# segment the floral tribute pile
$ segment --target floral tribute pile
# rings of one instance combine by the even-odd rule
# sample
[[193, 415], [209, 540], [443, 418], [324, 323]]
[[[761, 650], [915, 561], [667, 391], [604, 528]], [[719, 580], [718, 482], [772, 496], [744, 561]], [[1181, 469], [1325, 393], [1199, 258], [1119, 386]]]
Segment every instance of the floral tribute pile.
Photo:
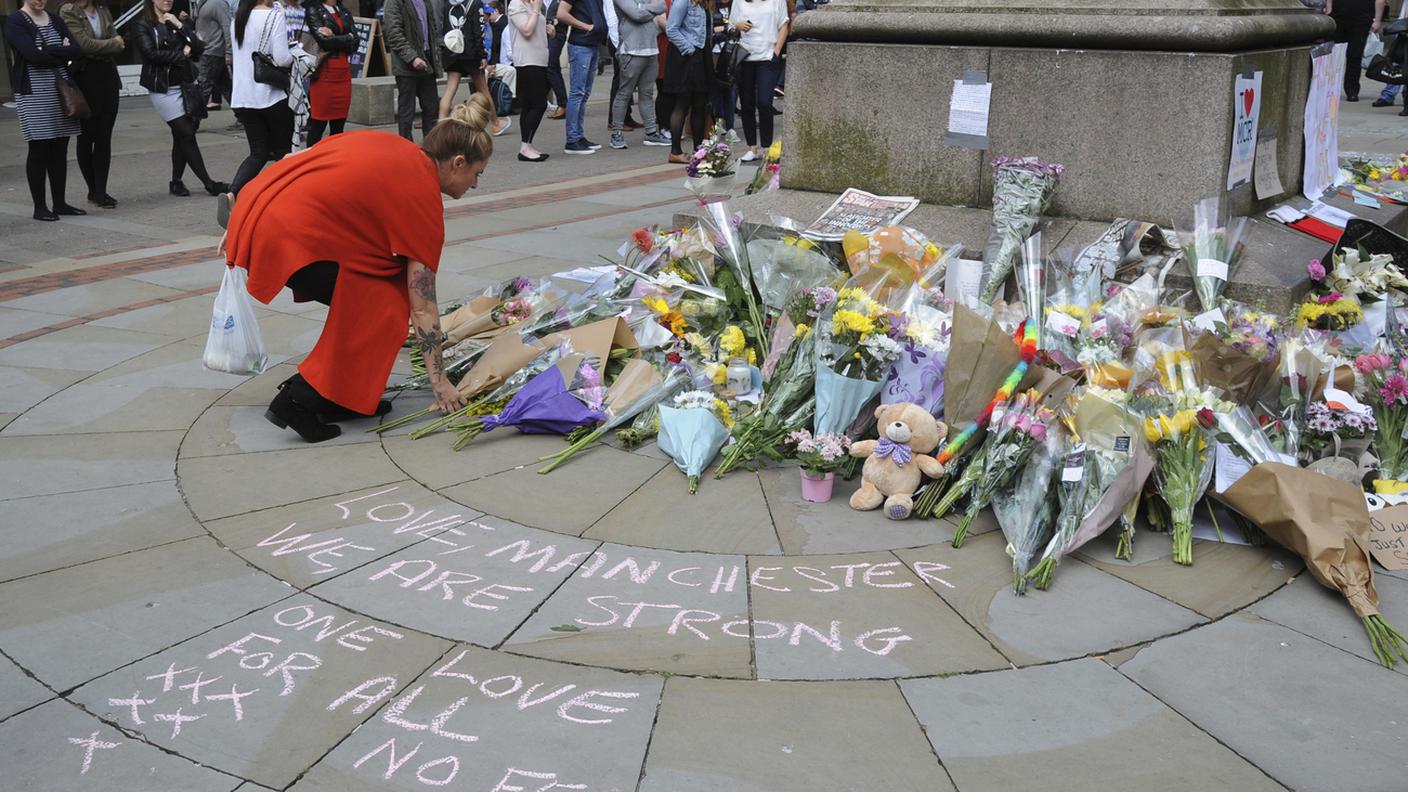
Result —
[[[1001, 160], [995, 173], [994, 223], [979, 288], [949, 295], [942, 289], [964, 253], [900, 226], [847, 236], [837, 249], [785, 234], [753, 239], [728, 206], [736, 143], [719, 131], [692, 159], [690, 182], [700, 200], [700, 221], [683, 228], [642, 228], [631, 235], [608, 264], [537, 280], [513, 279], [455, 304], [446, 316], [448, 369], [469, 404], [453, 415], [411, 414], [376, 429], [409, 428], [413, 439], [448, 433], [456, 449], [492, 445], [507, 429], [563, 435], [564, 449], [541, 459], [545, 475], [609, 438], [627, 449], [654, 441], [673, 460], [689, 493], [735, 471], [790, 464], [811, 478], [834, 475], [839, 486], [859, 474], [851, 444], [876, 437], [875, 407], [882, 402], [915, 404], [949, 427], [935, 453], [944, 473], [915, 492], [914, 516], [955, 520], [953, 546], [960, 547], [975, 518], [989, 507], [1006, 540], [1015, 593], [1059, 585], [1061, 560], [1111, 529], [1118, 557], [1129, 559], [1135, 542], [1167, 542], [1177, 565], [1195, 564], [1200, 524], [1218, 520], [1210, 502], [1218, 500], [1242, 536], [1255, 543], [1273, 540], [1303, 555], [1312, 574], [1352, 603], [1380, 660], [1408, 659], [1408, 641], [1379, 617], [1368, 548], [1367, 490], [1397, 498], [1408, 489], [1408, 346], [1399, 307], [1408, 282], [1391, 252], [1339, 246], [1318, 261], [1303, 262], [1310, 287], [1306, 300], [1284, 317], [1228, 298], [1225, 286], [1241, 255], [1242, 223], [1227, 219], [1218, 200], [1199, 202], [1192, 225], [1156, 258], [1113, 230], [1085, 250], [1044, 249], [1037, 227], [1063, 169], [1028, 158]], [[1181, 257], [1194, 280], [1192, 293], [1166, 292], [1162, 276]], [[882, 434], [885, 454], [897, 463], [928, 452]], [[855, 513], [856, 531], [879, 517]], [[421, 387], [415, 375], [397, 388]]]

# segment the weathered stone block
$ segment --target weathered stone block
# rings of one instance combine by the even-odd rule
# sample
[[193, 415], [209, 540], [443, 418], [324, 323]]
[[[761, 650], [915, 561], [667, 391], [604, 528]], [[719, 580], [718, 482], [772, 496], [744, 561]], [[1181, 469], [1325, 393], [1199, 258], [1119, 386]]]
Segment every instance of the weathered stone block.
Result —
[[375, 126], [395, 123], [395, 82], [392, 76], [359, 78], [352, 81], [352, 96], [348, 119], [350, 123], [366, 126]]

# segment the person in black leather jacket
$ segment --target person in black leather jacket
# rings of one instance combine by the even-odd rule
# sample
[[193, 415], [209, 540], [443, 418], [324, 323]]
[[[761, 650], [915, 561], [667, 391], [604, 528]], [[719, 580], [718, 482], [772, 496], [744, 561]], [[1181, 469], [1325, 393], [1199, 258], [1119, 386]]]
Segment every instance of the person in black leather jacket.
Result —
[[143, 12], [134, 23], [135, 42], [143, 63], [139, 84], [148, 90], [153, 105], [172, 131], [172, 179], [169, 186], [171, 194], [179, 196], [191, 195], [182, 180], [187, 166], [202, 183], [207, 193], [213, 196], [227, 192], [227, 185], [210, 179], [196, 137], [200, 117], [204, 116], [205, 100], [197, 82], [196, 62], [205, 46], [196, 35], [191, 20], [178, 18], [170, 12], [174, 0], [144, 0]]
[[310, 0], [305, 6], [305, 26], [320, 48], [327, 56], [310, 85], [310, 114], [308, 145], [312, 146], [320, 140], [330, 124], [333, 136], [343, 132], [351, 101], [351, 75], [349, 57], [359, 46], [359, 35], [354, 26], [352, 14], [337, 0]]

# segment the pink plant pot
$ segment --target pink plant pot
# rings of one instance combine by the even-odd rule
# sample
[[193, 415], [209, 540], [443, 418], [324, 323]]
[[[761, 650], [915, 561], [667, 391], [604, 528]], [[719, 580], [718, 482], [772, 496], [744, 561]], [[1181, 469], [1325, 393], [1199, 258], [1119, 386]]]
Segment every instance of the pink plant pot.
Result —
[[803, 500], [811, 502], [829, 502], [832, 497], [835, 472], [828, 472], [818, 476], [810, 473], [804, 469], [800, 470], [802, 493]]

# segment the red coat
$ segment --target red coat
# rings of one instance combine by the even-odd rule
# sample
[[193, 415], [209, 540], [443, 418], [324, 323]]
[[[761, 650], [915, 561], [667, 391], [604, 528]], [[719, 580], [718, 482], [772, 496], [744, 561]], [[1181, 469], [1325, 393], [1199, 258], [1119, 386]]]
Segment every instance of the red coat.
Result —
[[274, 163], [242, 189], [228, 224], [227, 244], [229, 263], [249, 270], [248, 293], [265, 304], [273, 300], [297, 270], [315, 261], [335, 261], [339, 267], [332, 304], [324, 329], [313, 350], [298, 368], [301, 374], [324, 397], [355, 412], [373, 413], [407, 333], [410, 307], [407, 286], [407, 259], [414, 259], [436, 271], [444, 241], [444, 218], [436, 166], [417, 145], [385, 131], [356, 131], [330, 137], [309, 150]]

